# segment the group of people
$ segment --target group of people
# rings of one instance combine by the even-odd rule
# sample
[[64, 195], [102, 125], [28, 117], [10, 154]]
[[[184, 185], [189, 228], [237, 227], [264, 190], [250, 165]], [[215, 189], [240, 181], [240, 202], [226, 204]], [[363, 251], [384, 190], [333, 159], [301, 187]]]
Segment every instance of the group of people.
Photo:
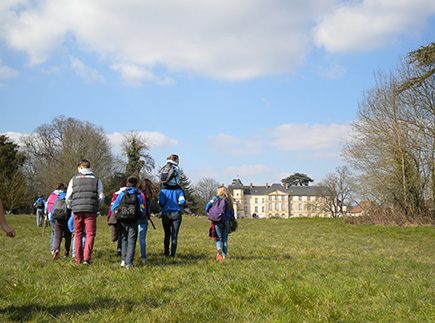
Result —
[[[187, 201], [179, 182], [181, 173], [179, 167], [179, 156], [170, 154], [165, 163], [171, 168], [170, 176], [162, 181], [160, 190], [148, 179], [140, 180], [134, 175], [121, 182], [119, 190], [113, 194], [107, 218], [108, 224], [112, 226], [112, 241], [117, 242], [117, 252], [121, 257], [121, 266], [128, 269], [132, 267], [135, 255], [136, 243], [139, 238], [141, 261], [146, 263], [146, 237], [150, 215], [150, 207], [151, 199], [159, 193], [158, 203], [161, 208], [164, 233], [164, 256], [169, 257], [176, 257], [178, 235], [182, 220], [182, 207], [187, 207]], [[51, 247], [53, 259], [59, 258], [61, 240], [65, 237], [64, 248], [64, 257], [68, 257], [71, 244], [71, 232], [74, 232], [73, 253], [76, 262], [91, 266], [91, 259], [96, 231], [96, 221], [98, 209], [104, 200], [103, 185], [100, 179], [92, 172], [89, 161], [81, 160], [77, 166], [78, 174], [71, 179], [66, 187], [63, 183], [59, 183], [46, 202], [41, 197], [33, 204], [37, 209], [37, 225], [43, 225], [38, 215], [46, 213], [52, 226]], [[225, 215], [222, 221], [211, 221], [216, 235], [217, 260], [226, 259], [228, 248], [229, 219], [234, 216], [233, 199], [227, 188], [223, 186], [218, 188], [216, 196], [206, 204], [207, 213], [218, 198], [225, 199], [226, 203]], [[52, 213], [54, 204], [57, 199], [64, 199], [71, 214], [70, 218], [65, 220], [54, 219]], [[41, 213], [41, 205], [40, 198], [44, 206]]]

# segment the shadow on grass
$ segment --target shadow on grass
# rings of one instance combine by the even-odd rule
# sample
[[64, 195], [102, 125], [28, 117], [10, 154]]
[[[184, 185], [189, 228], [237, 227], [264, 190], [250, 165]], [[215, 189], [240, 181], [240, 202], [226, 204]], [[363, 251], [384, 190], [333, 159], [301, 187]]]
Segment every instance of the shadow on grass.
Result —
[[123, 311], [128, 312], [138, 306], [144, 306], [144, 304], [149, 307], [157, 308], [162, 305], [161, 301], [149, 299], [144, 299], [136, 301], [128, 300], [118, 300], [107, 298], [98, 298], [90, 302], [84, 302], [67, 305], [60, 305], [46, 306], [39, 304], [32, 304], [20, 306], [15, 306], [13, 305], [3, 309], [0, 309], [0, 319], [4, 319], [5, 322], [19, 322], [28, 321], [34, 319], [36, 314], [40, 318], [44, 319], [64, 320], [66, 315], [70, 318], [83, 315], [92, 312], [105, 312], [106, 309], [123, 309]]

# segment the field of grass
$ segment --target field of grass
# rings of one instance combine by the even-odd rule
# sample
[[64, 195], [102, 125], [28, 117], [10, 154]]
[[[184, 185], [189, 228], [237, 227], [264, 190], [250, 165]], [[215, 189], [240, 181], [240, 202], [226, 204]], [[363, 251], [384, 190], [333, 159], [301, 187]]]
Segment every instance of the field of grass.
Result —
[[163, 229], [159, 219], [154, 219], [157, 230], [149, 226], [147, 240], [148, 264], [142, 265], [137, 247], [134, 269], [128, 270], [120, 267], [120, 258], [115, 254], [116, 244], [110, 241], [110, 230], [103, 217], [98, 219], [97, 234], [91, 266], [77, 265], [72, 258], [51, 261], [49, 232], [41, 236], [42, 229], [36, 227], [34, 215], [7, 216], [8, 223], [18, 232], [13, 240], [2, 233], [0, 240], [0, 322], [277, 322], [435, 322], [435, 227], [400, 227], [360, 226], [347, 225], [336, 219], [284, 219], [239, 220], [239, 230], [230, 234], [228, 260], [217, 262], [214, 242], [208, 239], [209, 221], [203, 218], [184, 217], [181, 226], [176, 259], [163, 258]]

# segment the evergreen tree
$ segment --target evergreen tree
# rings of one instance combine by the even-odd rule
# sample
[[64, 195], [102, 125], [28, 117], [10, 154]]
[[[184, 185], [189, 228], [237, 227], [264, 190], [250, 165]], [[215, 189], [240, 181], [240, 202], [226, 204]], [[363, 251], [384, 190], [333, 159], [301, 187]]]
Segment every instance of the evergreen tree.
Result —
[[180, 167], [180, 177], [179, 184], [182, 189], [183, 189], [185, 197], [188, 202], [188, 207], [193, 213], [197, 213], [198, 211], [198, 206], [197, 201], [194, 197], [194, 194], [191, 182], [184, 172]]

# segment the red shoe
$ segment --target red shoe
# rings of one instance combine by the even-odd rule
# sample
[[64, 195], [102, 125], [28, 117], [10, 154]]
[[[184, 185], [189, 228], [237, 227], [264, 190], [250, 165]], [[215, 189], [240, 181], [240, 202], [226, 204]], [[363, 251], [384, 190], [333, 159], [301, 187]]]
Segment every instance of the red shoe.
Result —
[[222, 255], [219, 253], [217, 256], [216, 260], [219, 261], [223, 259]]
[[59, 250], [55, 250], [54, 255], [53, 253], [53, 258], [51, 259], [56, 260], [57, 260], [59, 256]]

